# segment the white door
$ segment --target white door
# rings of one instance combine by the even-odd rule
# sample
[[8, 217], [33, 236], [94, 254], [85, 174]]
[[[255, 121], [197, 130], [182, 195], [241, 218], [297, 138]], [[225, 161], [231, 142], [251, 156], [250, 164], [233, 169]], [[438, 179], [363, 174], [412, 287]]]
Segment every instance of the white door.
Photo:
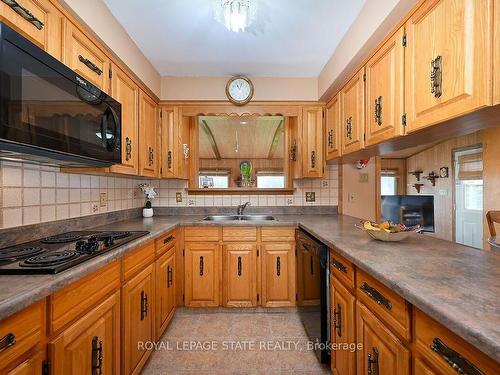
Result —
[[455, 238], [456, 242], [473, 247], [482, 248], [483, 244], [483, 190], [482, 167], [482, 148], [475, 148], [455, 152], [454, 156], [455, 170]]

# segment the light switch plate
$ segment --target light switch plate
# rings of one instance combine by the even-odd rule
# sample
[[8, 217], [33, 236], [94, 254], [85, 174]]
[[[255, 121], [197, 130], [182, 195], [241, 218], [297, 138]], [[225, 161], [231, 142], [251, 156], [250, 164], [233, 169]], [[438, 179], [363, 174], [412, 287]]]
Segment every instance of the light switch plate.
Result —
[[181, 192], [177, 192], [176, 195], [176, 203], [179, 203], [183, 201], [182, 193]]
[[306, 202], [315, 202], [315, 192], [306, 192]]
[[99, 206], [102, 207], [107, 207], [107, 201], [108, 201], [107, 197], [107, 193], [106, 192], [102, 192], [100, 193], [100, 197]]
[[360, 173], [359, 176], [359, 182], [362, 183], [368, 183], [369, 181], [369, 177], [368, 173]]

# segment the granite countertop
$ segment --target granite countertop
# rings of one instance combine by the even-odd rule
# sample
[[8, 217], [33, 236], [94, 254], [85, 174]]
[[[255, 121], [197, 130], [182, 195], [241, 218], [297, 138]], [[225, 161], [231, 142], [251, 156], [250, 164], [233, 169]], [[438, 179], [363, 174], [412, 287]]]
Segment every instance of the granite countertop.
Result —
[[56, 275], [0, 276], [0, 319], [5, 318], [88, 274], [121, 257], [137, 247], [158, 237], [167, 231], [181, 225], [279, 225], [297, 225], [307, 231], [351, 261], [359, 268], [369, 273], [418, 308], [494, 359], [500, 362], [500, 276], [500, 253], [483, 251], [422, 235], [416, 235], [401, 243], [387, 243], [375, 241], [353, 226], [359, 219], [340, 215], [275, 215], [278, 220], [274, 222], [201, 222], [202, 216], [158, 216], [151, 219], [136, 218], [92, 228], [98, 230], [147, 230], [150, 234], [71, 269]]

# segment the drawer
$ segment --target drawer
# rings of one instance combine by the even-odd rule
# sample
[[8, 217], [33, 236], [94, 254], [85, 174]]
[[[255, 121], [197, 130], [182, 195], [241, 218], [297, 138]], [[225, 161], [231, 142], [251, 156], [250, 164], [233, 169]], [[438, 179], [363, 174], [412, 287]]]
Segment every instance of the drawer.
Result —
[[0, 347], [0, 367], [4, 367], [38, 344], [42, 338], [43, 330], [44, 309], [45, 305], [44, 300], [38, 302], [23, 310], [0, 322], [0, 339], [2, 343]]
[[257, 227], [223, 227], [223, 241], [257, 241]]
[[334, 250], [330, 249], [330, 273], [338, 280], [351, 290], [353, 290], [355, 286], [355, 269], [353, 264], [345, 258], [338, 254]]
[[406, 340], [410, 340], [411, 336], [410, 321], [410, 306], [408, 302], [390, 289], [358, 268], [356, 274], [356, 295], [365, 305], [381, 319], [396, 333]]
[[185, 227], [184, 232], [185, 241], [193, 241], [214, 242], [219, 241], [219, 227], [205, 227], [201, 226], [199, 227]]
[[123, 258], [123, 279], [127, 280], [133, 276], [141, 271], [154, 261], [155, 255], [155, 243], [152, 241], [146, 245], [134, 251]]
[[261, 227], [261, 242], [295, 242], [295, 227]]
[[[433, 365], [442, 375], [455, 375], [459, 372], [458, 367], [462, 369], [463, 373], [478, 374], [471, 369], [479, 369], [485, 374], [493, 374], [498, 373], [499, 364], [462, 339], [439, 323], [434, 320], [419, 310], [415, 308], [415, 331], [417, 351]], [[456, 371], [453, 367], [453, 364], [458, 366]]]
[[178, 233], [177, 230], [173, 230], [168, 232], [157, 239], [155, 241], [156, 256], [160, 256], [166, 252], [174, 246], [177, 242]]
[[99, 302], [106, 296], [120, 287], [120, 262], [117, 261], [79, 280], [65, 288], [52, 294], [49, 298], [49, 323], [50, 333], [56, 332], [77, 317]]

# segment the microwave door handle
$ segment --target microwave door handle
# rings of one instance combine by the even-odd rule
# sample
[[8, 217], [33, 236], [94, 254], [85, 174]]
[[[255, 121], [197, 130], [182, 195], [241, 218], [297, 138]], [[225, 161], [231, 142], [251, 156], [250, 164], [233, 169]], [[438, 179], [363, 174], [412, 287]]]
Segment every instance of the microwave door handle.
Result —
[[112, 107], [108, 107], [107, 111], [110, 113], [114, 123], [113, 136], [111, 142], [109, 142], [106, 138], [107, 142], [107, 147], [110, 151], [114, 150], [116, 145], [118, 141], [118, 135], [120, 124], [120, 120], [114, 109]]
[[101, 119], [101, 134], [103, 146], [107, 148], [108, 147], [107, 132], [107, 125], [108, 125], [107, 121], [109, 110], [109, 106], [104, 112]]

